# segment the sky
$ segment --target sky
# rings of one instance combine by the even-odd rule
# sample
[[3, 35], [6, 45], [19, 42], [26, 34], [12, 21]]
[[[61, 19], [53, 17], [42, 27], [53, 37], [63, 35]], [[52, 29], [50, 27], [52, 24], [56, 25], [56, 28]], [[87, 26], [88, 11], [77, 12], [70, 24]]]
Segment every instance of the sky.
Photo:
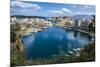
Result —
[[55, 3], [40, 2], [26, 1], [21, 1], [11, 0], [11, 4], [10, 7], [11, 5], [10, 11], [11, 9], [11, 16], [14, 15], [18, 15], [33, 16], [42, 16], [46, 17], [59, 16], [65, 16], [80, 15], [91, 15], [95, 14], [95, 5], [87, 5], [73, 4], [69, 4]]

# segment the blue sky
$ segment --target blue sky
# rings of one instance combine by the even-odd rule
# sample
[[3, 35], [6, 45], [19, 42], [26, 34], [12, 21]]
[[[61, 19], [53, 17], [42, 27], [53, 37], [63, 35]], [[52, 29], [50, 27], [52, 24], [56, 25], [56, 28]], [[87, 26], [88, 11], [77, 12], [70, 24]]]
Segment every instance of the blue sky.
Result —
[[86, 5], [72, 4], [68, 4], [54, 3], [39, 2], [30, 2], [20, 1], [16, 1], [12, 0], [11, 2], [11, 6], [10, 11], [11, 9], [11, 15], [18, 15], [33, 16], [43, 16], [47, 17], [54, 16], [66, 16], [79, 15], [81, 14], [84, 15], [82, 14], [86, 15], [90, 15], [95, 14], [95, 5]]

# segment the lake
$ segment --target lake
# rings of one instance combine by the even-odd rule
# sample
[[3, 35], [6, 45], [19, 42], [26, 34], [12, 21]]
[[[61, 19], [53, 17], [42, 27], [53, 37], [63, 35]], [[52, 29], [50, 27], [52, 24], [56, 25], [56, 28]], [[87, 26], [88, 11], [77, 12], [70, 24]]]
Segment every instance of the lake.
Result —
[[90, 42], [91, 38], [89, 35], [78, 31], [72, 30], [65, 30], [61, 28], [53, 27], [49, 27], [51, 28], [46, 29], [43, 31], [35, 33], [31, 33], [30, 35], [26, 36], [22, 36], [21, 39], [24, 45], [24, 52], [25, 56], [27, 59], [32, 58], [40, 58], [49, 57], [53, 55], [59, 54], [59, 51], [60, 49], [65, 52], [68, 53], [68, 51], [71, 51], [76, 48], [82, 48], [87, 44]]

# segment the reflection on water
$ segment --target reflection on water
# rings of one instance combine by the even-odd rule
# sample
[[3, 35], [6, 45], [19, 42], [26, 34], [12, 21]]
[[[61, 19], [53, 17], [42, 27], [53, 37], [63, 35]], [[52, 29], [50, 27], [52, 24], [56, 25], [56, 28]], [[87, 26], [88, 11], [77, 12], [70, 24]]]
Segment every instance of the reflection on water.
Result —
[[73, 50], [73, 48], [80, 48], [87, 44], [89, 41], [89, 35], [82, 33], [81, 33], [77, 31], [69, 30], [71, 31], [66, 31], [63, 29], [54, 27], [50, 27], [52, 28], [49, 28], [41, 32], [39, 32], [35, 34], [33, 34], [33, 33], [26, 37], [21, 37], [22, 40], [24, 45], [25, 54], [26, 58], [37, 57], [48, 57], [52, 55], [60, 53], [59, 52], [59, 45], [63, 51], [68, 52], [69, 50]]
[[74, 32], [74, 37], [77, 37], [78, 33], [78, 31], [76, 29]]

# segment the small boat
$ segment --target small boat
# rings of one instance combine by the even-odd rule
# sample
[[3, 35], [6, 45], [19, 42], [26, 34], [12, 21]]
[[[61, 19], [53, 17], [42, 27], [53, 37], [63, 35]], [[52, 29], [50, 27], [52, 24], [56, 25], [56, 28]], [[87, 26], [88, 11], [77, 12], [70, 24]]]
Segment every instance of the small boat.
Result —
[[76, 48], [77, 51], [80, 51], [82, 49], [80, 48]]
[[68, 51], [68, 53], [73, 54], [73, 52], [72, 51]]
[[77, 52], [77, 49], [73, 48], [73, 51]]

